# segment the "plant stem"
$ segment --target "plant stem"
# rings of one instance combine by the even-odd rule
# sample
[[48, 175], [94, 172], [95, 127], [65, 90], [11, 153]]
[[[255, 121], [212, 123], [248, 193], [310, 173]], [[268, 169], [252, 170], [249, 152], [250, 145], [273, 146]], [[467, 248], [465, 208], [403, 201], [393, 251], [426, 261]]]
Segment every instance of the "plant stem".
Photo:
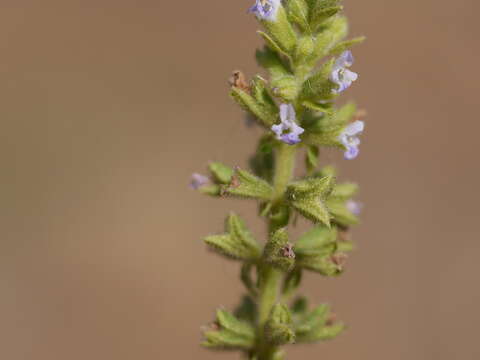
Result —
[[[276, 346], [271, 345], [266, 341], [264, 333], [264, 328], [272, 308], [278, 300], [279, 294], [279, 288], [281, 283], [282, 275], [281, 271], [276, 269], [267, 263], [262, 263], [259, 273], [259, 316], [258, 331], [259, 341], [258, 360], [272, 360], [277, 348]], [[274, 207], [283, 201], [286, 188], [288, 183], [292, 178], [295, 162], [296, 146], [293, 146], [281, 143], [277, 150], [275, 162], [274, 187]], [[269, 232], [277, 231], [277, 225], [272, 221], [269, 222]]]

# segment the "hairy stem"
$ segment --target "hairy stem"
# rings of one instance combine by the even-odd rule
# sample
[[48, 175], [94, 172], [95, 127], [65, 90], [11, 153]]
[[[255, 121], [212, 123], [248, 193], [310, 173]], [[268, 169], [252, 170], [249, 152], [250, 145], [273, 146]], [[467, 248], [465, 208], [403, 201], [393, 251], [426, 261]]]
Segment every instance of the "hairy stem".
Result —
[[[260, 286], [259, 293], [259, 322], [258, 326], [259, 334], [259, 339], [258, 360], [272, 360], [276, 350], [276, 347], [267, 343], [264, 334], [264, 327], [272, 308], [278, 300], [279, 296], [279, 289], [282, 277], [282, 273], [267, 263], [262, 263], [259, 273], [259, 282]], [[295, 162], [296, 146], [293, 146], [281, 143], [277, 150], [275, 162], [276, 164], [274, 178], [274, 207], [283, 201], [285, 191], [288, 183], [292, 178]], [[275, 222], [271, 221], [269, 225], [269, 232], [276, 231], [278, 226]]]

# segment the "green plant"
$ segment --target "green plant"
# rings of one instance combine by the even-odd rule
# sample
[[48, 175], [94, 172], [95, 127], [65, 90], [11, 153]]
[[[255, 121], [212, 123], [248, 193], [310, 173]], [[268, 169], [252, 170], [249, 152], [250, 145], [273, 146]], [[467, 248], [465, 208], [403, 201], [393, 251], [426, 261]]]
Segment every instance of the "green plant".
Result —
[[[357, 75], [348, 69], [354, 62], [349, 48], [363, 41], [363, 37], [345, 40], [348, 28], [339, 0], [258, 0], [251, 9], [265, 30], [258, 32], [265, 41], [265, 47], [256, 53], [258, 63], [269, 72], [269, 81], [257, 75], [248, 83], [241, 72], [235, 71], [230, 80], [232, 97], [265, 131], [250, 162], [251, 170], [230, 167], [220, 163], [209, 163], [209, 176], [194, 174], [192, 187], [203, 193], [217, 197], [235, 197], [257, 200], [259, 205], [259, 215], [267, 221], [269, 237], [262, 247], [237, 214], [232, 213], [226, 218], [225, 233], [208, 236], [204, 239], [207, 246], [222, 255], [241, 263], [241, 279], [248, 291], [236, 311], [218, 310], [216, 320], [205, 330], [203, 345], [212, 349], [241, 351], [250, 359], [260, 360], [283, 359], [282, 345], [332, 339], [342, 332], [344, 325], [336, 321], [327, 304], [309, 308], [306, 298], [295, 296], [304, 271], [312, 271], [328, 277], [338, 276], [342, 273], [346, 254], [354, 247], [346, 235], [350, 227], [358, 222], [359, 204], [352, 199], [358, 190], [354, 183], [337, 183], [335, 168], [328, 166], [318, 169], [320, 147], [332, 147], [345, 150], [345, 159], [353, 159], [358, 155], [359, 135], [363, 130], [364, 124], [354, 104], [350, 103], [338, 108], [334, 104], [335, 99], [357, 79]], [[298, 214], [313, 222], [314, 226], [294, 242], [287, 231]], [[305, 163], [305, 175], [293, 180], [295, 163], [300, 149], [304, 149]]]

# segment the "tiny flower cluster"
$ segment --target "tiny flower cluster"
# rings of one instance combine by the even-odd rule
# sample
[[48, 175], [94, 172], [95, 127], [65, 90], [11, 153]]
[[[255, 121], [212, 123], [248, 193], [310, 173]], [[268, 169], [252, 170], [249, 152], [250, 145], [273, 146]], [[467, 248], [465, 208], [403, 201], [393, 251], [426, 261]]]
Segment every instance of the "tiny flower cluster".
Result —
[[351, 51], [344, 51], [336, 61], [333, 67], [333, 70], [330, 76], [330, 80], [337, 85], [338, 85], [338, 89], [333, 90], [334, 93], [340, 93], [350, 87], [353, 81], [357, 80], [358, 74], [347, 69], [349, 67], [353, 65], [354, 59]]
[[269, 21], [276, 21], [278, 11], [281, 4], [281, 0], [256, 0], [256, 3], [249, 10], [249, 12], [254, 13], [259, 19]]
[[294, 107], [290, 104], [280, 104], [280, 117], [281, 123], [277, 125], [273, 125], [271, 128], [276, 135], [277, 139], [285, 143], [290, 145], [294, 145], [302, 141], [299, 137], [305, 130], [296, 123], [296, 115]]

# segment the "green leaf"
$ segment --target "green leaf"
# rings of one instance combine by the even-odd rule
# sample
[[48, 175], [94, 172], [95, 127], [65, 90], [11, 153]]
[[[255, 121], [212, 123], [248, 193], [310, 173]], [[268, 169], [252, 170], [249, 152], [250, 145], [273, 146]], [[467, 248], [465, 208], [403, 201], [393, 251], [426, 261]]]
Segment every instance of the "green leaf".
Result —
[[358, 217], [349, 211], [347, 207], [345, 202], [341, 200], [332, 199], [328, 199], [326, 203], [329, 210], [332, 215], [334, 222], [344, 227], [348, 227], [359, 223]]
[[289, 68], [278, 54], [272, 50], [268, 47], [265, 47], [261, 50], [256, 50], [256, 57], [258, 64], [268, 70], [272, 78], [272, 80], [276, 78], [281, 77], [288, 75], [293, 75]]
[[267, 81], [257, 74], [252, 80], [251, 85], [251, 91], [252, 95], [259, 104], [266, 108], [269, 113], [274, 114], [278, 113], [278, 108], [269, 91]]
[[259, 178], [252, 174], [244, 170], [237, 168], [235, 173], [233, 177], [232, 184], [225, 188], [225, 193], [234, 196], [249, 198], [259, 199], [264, 200], [270, 200], [273, 196], [273, 187], [268, 183], [264, 180]]
[[343, 6], [333, 6], [329, 7], [316, 7], [312, 13], [311, 18], [310, 27], [316, 32], [325, 21], [326, 20], [343, 10]]
[[288, 241], [288, 235], [285, 228], [283, 228], [276, 231], [271, 234], [269, 239], [265, 246], [263, 254], [264, 261], [283, 271], [288, 271], [292, 269], [294, 265], [295, 261], [295, 255]]
[[332, 255], [306, 256], [299, 257], [297, 264], [302, 267], [309, 270], [316, 272], [324, 276], [331, 277], [340, 275], [343, 271], [343, 267], [333, 263], [332, 256], [335, 251], [332, 246], [330, 251]]
[[332, 55], [338, 55], [358, 44], [361, 44], [366, 38], [365, 36], [361, 36], [356, 38], [349, 40], [344, 41], [339, 43], [332, 48], [328, 54], [329, 56]]
[[230, 96], [240, 105], [240, 107], [249, 112], [257, 118], [264, 126], [269, 128], [273, 125], [275, 121], [277, 116], [277, 112], [272, 112], [270, 108], [260, 103], [253, 97], [245, 91], [237, 87], [233, 87], [230, 92]]
[[259, 258], [261, 251], [260, 246], [250, 233], [241, 219], [236, 215], [232, 213], [226, 220], [226, 234], [207, 236], [204, 240], [207, 245], [213, 250], [220, 254], [233, 259], [238, 259], [246, 261], [255, 261]]
[[222, 186], [215, 184], [211, 185], [208, 185], [200, 187], [198, 190], [200, 193], [211, 196], [220, 196], [222, 192]]
[[337, 231], [334, 227], [330, 228], [323, 225], [317, 225], [299, 237], [295, 245], [295, 250], [299, 257], [306, 255], [314, 254], [318, 254], [322, 252], [327, 248], [327, 253], [331, 251], [329, 246], [336, 242], [337, 236]]
[[323, 65], [319, 71], [305, 80], [304, 85], [303, 83], [300, 97], [305, 100], [307, 100], [307, 104], [315, 103], [317, 101], [321, 101], [330, 98], [332, 94], [332, 90], [335, 85], [328, 79], [332, 71], [334, 61], [335, 60], [331, 59]]
[[306, 143], [321, 146], [332, 146], [342, 148], [344, 147], [339, 140], [340, 135], [349, 121], [352, 119], [356, 112], [356, 106], [352, 103], [348, 103], [332, 114], [321, 117], [316, 119], [316, 122], [309, 126], [307, 134], [303, 138]]
[[302, 336], [298, 338], [298, 342], [310, 342], [323, 341], [332, 339], [336, 337], [343, 332], [345, 328], [344, 324], [340, 323], [335, 325], [320, 327], [314, 331], [313, 331], [306, 336]]
[[350, 102], [343, 106], [333, 114], [327, 117], [321, 125], [319, 131], [325, 131], [331, 129], [336, 129], [339, 127], [343, 127], [347, 125], [354, 117], [357, 111], [357, 107], [356, 107], [355, 103]]
[[291, 327], [292, 323], [292, 320], [290, 312], [287, 306], [280, 304], [276, 304], [272, 309], [269, 318], [266, 323], [265, 327], [265, 331], [266, 339], [272, 344], [277, 345], [281, 345], [293, 343], [295, 340], [295, 333]]
[[210, 331], [204, 332], [205, 341], [202, 342], [202, 346], [213, 349], [233, 350], [237, 350], [241, 349], [248, 350], [254, 347], [254, 339], [250, 339], [240, 335], [234, 333], [228, 330], [222, 330], [220, 331]]
[[333, 198], [341, 200], [347, 200], [353, 197], [358, 191], [358, 185], [354, 183], [343, 183], [341, 184], [337, 184], [334, 188], [330, 196], [330, 199]]
[[231, 181], [234, 171], [231, 167], [225, 165], [219, 162], [211, 162], [209, 165], [209, 169], [215, 181], [216, 182], [222, 184], [229, 184]]
[[301, 104], [311, 111], [324, 113], [330, 115], [334, 113], [334, 110], [331, 103], [328, 103], [322, 104], [307, 100], [304, 100]]
[[327, 304], [322, 304], [316, 308], [306, 315], [302, 321], [296, 326], [295, 330], [297, 335], [300, 339], [303, 336], [307, 336], [311, 331], [316, 329], [325, 325], [330, 314], [330, 308]]
[[263, 20], [259, 20], [267, 31], [268, 35], [278, 44], [282, 51], [288, 54], [292, 54], [295, 47], [297, 41], [295, 32], [292, 26], [288, 20], [285, 10], [281, 5], [277, 12], [276, 21]]
[[290, 55], [281, 48], [281, 46], [266, 33], [262, 31], [257, 31], [257, 32], [264, 40], [266, 44], [270, 49], [278, 54], [278, 55], [288, 57], [286, 58], [290, 59]]
[[305, 0], [289, 0], [287, 3], [286, 8], [289, 20], [294, 23], [297, 24], [302, 32], [308, 32], [310, 28], [308, 19], [309, 17], [309, 12], [308, 5]]
[[225, 329], [242, 336], [253, 339], [255, 336], [255, 329], [250, 325], [237, 319], [235, 316], [223, 309], [219, 309], [217, 312], [217, 320], [220, 326]]
[[330, 227], [330, 215], [327, 208], [324, 203], [325, 199], [328, 197], [332, 190], [334, 185], [334, 179], [331, 177], [327, 177], [323, 178], [310, 178], [292, 183], [287, 186], [286, 197], [292, 207], [305, 217], [315, 222], [320, 222]]

